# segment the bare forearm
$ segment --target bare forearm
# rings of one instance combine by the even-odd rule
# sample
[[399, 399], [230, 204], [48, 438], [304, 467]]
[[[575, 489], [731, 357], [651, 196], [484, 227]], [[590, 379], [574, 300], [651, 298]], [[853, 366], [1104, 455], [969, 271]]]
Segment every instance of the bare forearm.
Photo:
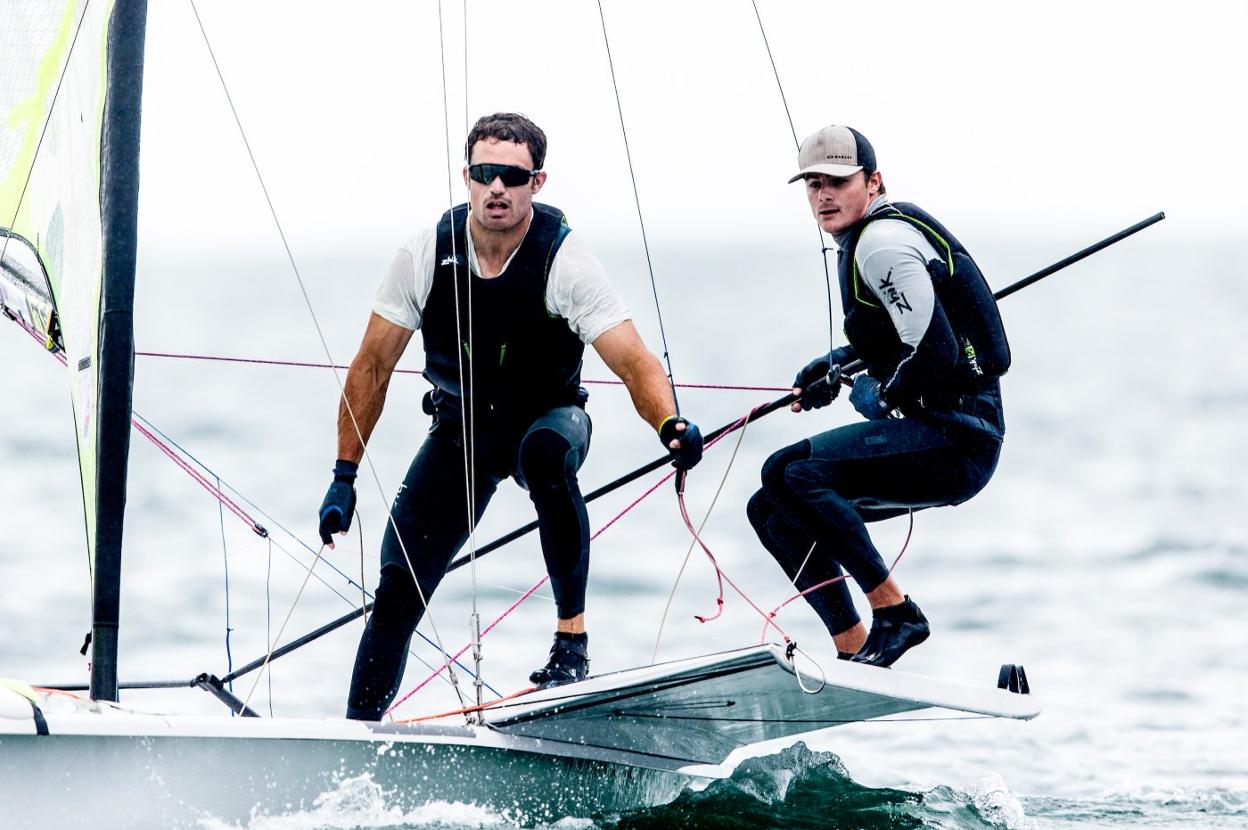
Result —
[[657, 357], [644, 346], [632, 322], [627, 320], [600, 335], [592, 344], [607, 365], [626, 385], [638, 414], [656, 430], [665, 418], [675, 414], [675, 404], [670, 384]]
[[365, 446], [382, 412], [391, 374], [376, 366], [363, 363], [357, 359], [349, 369], [344, 385], [344, 394], [340, 401], [338, 417], [338, 458], [358, 463], [363, 456]]
[[356, 463], [363, 457], [365, 446], [379, 418], [384, 405], [388, 385], [395, 367], [414, 331], [396, 325], [374, 313], [370, 317], [361, 345], [348, 371], [338, 412], [338, 458]]
[[659, 360], [648, 351], [644, 351], [621, 372], [620, 376], [628, 389], [636, 411], [650, 425], [657, 430], [664, 419], [677, 413], [670, 383]]

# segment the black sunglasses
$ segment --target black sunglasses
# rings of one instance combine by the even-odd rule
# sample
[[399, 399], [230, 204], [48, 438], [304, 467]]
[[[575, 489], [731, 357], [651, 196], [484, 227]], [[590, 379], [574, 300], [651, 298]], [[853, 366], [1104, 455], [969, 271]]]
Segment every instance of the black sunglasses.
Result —
[[488, 185], [496, 178], [501, 178], [503, 184], [507, 187], [516, 187], [526, 184], [540, 171], [527, 169], [513, 165], [495, 164], [473, 164], [468, 166], [468, 174], [470, 179], [479, 183]]

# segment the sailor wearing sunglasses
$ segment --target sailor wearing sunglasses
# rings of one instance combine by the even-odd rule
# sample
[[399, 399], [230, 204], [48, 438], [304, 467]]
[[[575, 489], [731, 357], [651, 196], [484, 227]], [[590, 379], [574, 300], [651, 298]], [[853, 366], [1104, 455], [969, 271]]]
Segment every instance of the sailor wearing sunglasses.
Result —
[[392, 372], [416, 330], [422, 332], [427, 378], [433, 386], [424, 403], [433, 423], [393, 503], [382, 546], [382, 565], [375, 606], [359, 646], [349, 695], [347, 717], [378, 721], [399, 689], [411, 637], [429, 599], [501, 481], [510, 477], [527, 490], [537, 512], [541, 544], [557, 607], [556, 635], [547, 664], [529, 677], [543, 689], [585, 678], [589, 662], [584, 618], [589, 548], [588, 517], [576, 476], [587, 455], [592, 430], [580, 377], [584, 346], [589, 343], [626, 386], [638, 414], [656, 430], [675, 467], [686, 471], [700, 461], [703, 439], [695, 424], [677, 416], [671, 387], [658, 359], [646, 348], [603, 269], [556, 208], [533, 201], [546, 182], [544, 132], [521, 114], [501, 113], [481, 118], [469, 133], [464, 178], [470, 201], [446, 212], [436, 226], [416, 236], [398, 252], [377, 293], [363, 341], [347, 375], [338, 421], [338, 449], [333, 481], [319, 514], [321, 538], [332, 547], [332, 534], [348, 531], [355, 502], [354, 481], [364, 446], [379, 418]]

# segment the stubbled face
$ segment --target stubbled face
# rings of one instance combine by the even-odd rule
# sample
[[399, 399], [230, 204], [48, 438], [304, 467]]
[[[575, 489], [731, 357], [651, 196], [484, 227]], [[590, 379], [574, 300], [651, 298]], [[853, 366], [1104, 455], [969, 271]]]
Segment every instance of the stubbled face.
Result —
[[[462, 174], [469, 189], [472, 216], [479, 226], [491, 232], [506, 232], [526, 221], [530, 214], [533, 198], [547, 180], [544, 172], [539, 173], [526, 183], [515, 187], [506, 187], [497, 176], [489, 185], [470, 180], [466, 166]], [[517, 166], [531, 171], [534, 161], [526, 144], [487, 138], [478, 141], [472, 146], [469, 164], [500, 164]]]
[[805, 178], [806, 193], [813, 213], [822, 229], [828, 234], [835, 235], [843, 233], [865, 217], [869, 205], [878, 196], [882, 179], [878, 170], [865, 177], [860, 172], [844, 178], [820, 174], [808, 174]]

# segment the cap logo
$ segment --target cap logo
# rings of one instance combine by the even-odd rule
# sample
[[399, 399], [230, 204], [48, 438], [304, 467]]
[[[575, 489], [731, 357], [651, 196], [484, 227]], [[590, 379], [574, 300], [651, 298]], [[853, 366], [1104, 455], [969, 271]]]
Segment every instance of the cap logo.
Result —
[[851, 162], [854, 160], [852, 156], [848, 154], [829, 153], [824, 157], [829, 160], [840, 159]]

